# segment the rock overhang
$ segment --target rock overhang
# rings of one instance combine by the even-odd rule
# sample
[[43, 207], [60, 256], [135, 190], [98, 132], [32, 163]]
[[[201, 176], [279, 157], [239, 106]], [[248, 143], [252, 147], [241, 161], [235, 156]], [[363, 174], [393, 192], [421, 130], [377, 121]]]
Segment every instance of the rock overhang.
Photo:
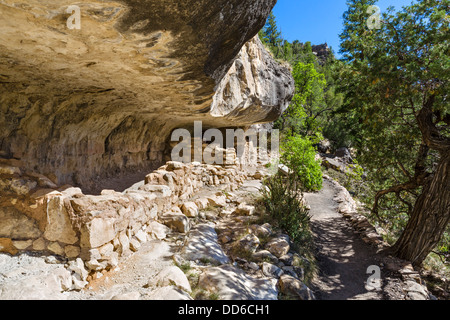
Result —
[[[275, 4], [276, 0], [188, 1], [85, 1], [74, 3], [70, 1], [30, 0], [26, 4], [13, 0], [0, 1], [0, 90], [1, 94], [0, 107], [0, 157], [19, 159], [30, 169], [54, 177], [54, 182], [60, 185], [68, 183], [90, 189], [94, 179], [108, 177], [123, 172], [157, 168], [167, 160], [168, 139], [175, 128], [188, 126], [197, 120], [203, 121], [206, 127], [242, 127], [275, 120], [284, 110], [292, 97], [294, 86], [290, 73], [275, 62], [255, 36]], [[68, 30], [66, 22], [71, 13], [66, 13], [67, 6], [78, 5], [81, 13], [81, 30]]]

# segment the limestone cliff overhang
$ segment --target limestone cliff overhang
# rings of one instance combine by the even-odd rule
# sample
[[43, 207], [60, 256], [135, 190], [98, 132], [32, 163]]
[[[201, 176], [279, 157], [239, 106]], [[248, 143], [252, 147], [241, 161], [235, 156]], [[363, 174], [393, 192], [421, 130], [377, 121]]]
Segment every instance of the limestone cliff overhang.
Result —
[[[158, 0], [85, 1], [47, 0], [0, 0], [0, 158], [21, 160], [29, 170], [50, 176], [58, 186], [67, 183], [86, 188], [93, 188], [93, 180], [116, 176], [121, 173], [148, 171], [166, 162], [169, 135], [175, 128], [192, 126], [195, 120], [202, 120], [205, 127], [237, 127], [272, 121], [282, 113], [292, 97], [294, 86], [289, 71], [276, 63], [255, 37], [277, 0]], [[72, 4], [80, 8], [80, 29], [69, 29], [66, 21], [73, 15], [67, 10]]]

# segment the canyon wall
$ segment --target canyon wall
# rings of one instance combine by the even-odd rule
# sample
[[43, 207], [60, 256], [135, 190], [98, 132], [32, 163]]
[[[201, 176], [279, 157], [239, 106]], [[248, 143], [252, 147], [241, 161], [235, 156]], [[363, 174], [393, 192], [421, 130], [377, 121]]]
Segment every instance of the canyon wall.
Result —
[[[294, 85], [290, 72], [276, 63], [255, 36], [275, 4], [275, 0], [236, 0], [104, 1], [80, 1], [32, 0], [25, 2], [14, 0], [0, 0], [0, 158], [20, 160], [25, 169], [47, 176], [56, 185], [70, 184], [82, 188], [84, 192], [98, 194], [107, 179], [118, 179], [123, 182], [133, 174], [141, 178], [170, 159], [170, 133], [177, 128], [191, 129], [195, 120], [203, 121], [204, 128], [245, 127], [253, 124], [273, 121], [283, 112], [292, 97]], [[72, 15], [66, 12], [69, 5], [77, 5], [81, 11], [80, 29], [69, 29], [66, 22]]]

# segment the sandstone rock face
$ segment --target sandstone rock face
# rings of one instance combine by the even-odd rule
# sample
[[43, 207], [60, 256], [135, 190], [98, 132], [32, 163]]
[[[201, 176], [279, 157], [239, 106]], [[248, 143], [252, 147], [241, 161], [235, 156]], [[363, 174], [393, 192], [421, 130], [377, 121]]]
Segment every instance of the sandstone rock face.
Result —
[[[256, 35], [277, 0], [233, 0], [141, 1], [121, 0], [110, 2], [96, 0], [77, 3], [81, 13], [81, 29], [68, 29], [67, 21], [71, 14], [65, 12], [70, 3], [45, 0], [30, 0], [24, 5], [19, 1], [11, 0], [0, 3], [0, 125], [0, 158], [20, 159], [26, 168], [53, 179], [36, 182], [50, 186], [68, 184], [82, 187], [84, 192], [100, 192], [98, 180], [119, 176], [132, 173], [144, 175], [167, 161], [171, 132], [177, 128], [191, 129], [195, 120], [202, 120], [205, 128], [241, 127], [274, 120], [286, 107], [293, 94], [294, 84], [288, 70], [278, 65], [265, 50]], [[8, 186], [24, 193], [36, 186], [20, 180], [8, 180]], [[17, 174], [14, 168], [2, 168], [0, 174]]]

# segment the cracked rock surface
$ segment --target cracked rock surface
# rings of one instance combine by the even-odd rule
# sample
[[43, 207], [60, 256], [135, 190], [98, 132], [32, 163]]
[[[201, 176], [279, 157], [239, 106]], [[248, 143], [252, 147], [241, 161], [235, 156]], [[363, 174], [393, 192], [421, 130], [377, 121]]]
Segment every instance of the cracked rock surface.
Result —
[[124, 189], [141, 180], [147, 173], [165, 163], [170, 153], [170, 135], [175, 128], [192, 129], [194, 121], [203, 121], [204, 128], [245, 127], [253, 124], [270, 122], [277, 118], [287, 106], [294, 92], [294, 83], [289, 70], [279, 65], [264, 48], [256, 35], [276, 1], [272, 0], [240, 0], [134, 1], [130, 0], [102, 1], [97, 0], [78, 3], [81, 14], [81, 29], [68, 29], [67, 20], [71, 15], [65, 12], [72, 1], [32, 0], [25, 2], [15, 0], [0, 0], [0, 128], [0, 158], [14, 158], [22, 161], [29, 170], [48, 176], [58, 185], [70, 184], [82, 188], [84, 192], [97, 193], [101, 190], [96, 182], [101, 181], [104, 188], [109, 178], [112, 183], [127, 184]]

